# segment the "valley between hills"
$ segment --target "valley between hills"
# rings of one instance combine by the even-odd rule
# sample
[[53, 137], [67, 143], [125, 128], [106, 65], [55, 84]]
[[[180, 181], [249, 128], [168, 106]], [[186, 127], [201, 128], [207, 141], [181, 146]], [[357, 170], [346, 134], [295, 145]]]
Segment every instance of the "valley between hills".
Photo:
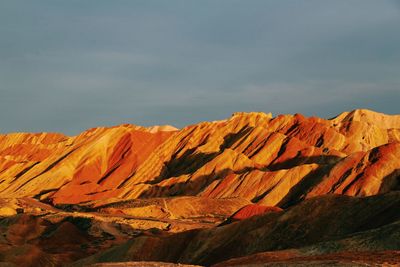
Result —
[[262, 112], [236, 113], [226, 120], [199, 123], [179, 129], [169, 126], [143, 127], [129, 124], [89, 129], [76, 136], [68, 136], [58, 133], [13, 133], [0, 135], [0, 266], [246, 266], [398, 266], [400, 262], [400, 115], [390, 115], [362, 109], [341, 113], [332, 119], [304, 116], [300, 114], [274, 116]]

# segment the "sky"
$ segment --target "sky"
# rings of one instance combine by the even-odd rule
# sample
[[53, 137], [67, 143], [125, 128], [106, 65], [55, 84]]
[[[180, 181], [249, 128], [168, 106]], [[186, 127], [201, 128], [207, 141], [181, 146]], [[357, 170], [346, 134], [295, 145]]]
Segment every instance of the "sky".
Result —
[[179, 127], [199, 122], [223, 119], [238, 111], [261, 111], [276, 114], [301, 113], [308, 116], [332, 117], [344, 111], [363, 108], [391, 114], [400, 113], [400, 0], [209, 0], [36, 0], [0, 0], [0, 132], [61, 132], [72, 135], [91, 127], [129, 123], [147, 126], [161, 124], [169, 124]]

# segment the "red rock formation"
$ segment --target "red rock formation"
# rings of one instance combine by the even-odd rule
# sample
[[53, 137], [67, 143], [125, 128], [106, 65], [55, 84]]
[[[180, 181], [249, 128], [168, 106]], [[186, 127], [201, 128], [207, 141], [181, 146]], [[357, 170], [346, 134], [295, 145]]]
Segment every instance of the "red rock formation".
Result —
[[230, 222], [239, 221], [250, 218], [251, 217], [264, 214], [270, 212], [278, 212], [283, 210], [277, 207], [266, 206], [257, 204], [249, 204], [251, 205], [247, 205], [240, 209], [231, 216], [228, 220]]
[[0, 195], [10, 197], [37, 196], [43, 199], [51, 198], [55, 203], [61, 202], [74, 203], [104, 197], [111, 197], [118, 194], [118, 189], [127, 177], [131, 176], [139, 165], [143, 162], [154, 149], [172, 135], [175, 131], [156, 131], [129, 125], [123, 125], [118, 127], [90, 129], [75, 137], [67, 137], [56, 134], [14, 134], [2, 136], [3, 142], [0, 146], [4, 148], [0, 153], [0, 164], [2, 168], [0, 176]]
[[69, 137], [59, 134], [9, 134], [0, 136], [0, 196], [5, 197], [35, 197], [55, 203], [76, 203], [113, 197], [127, 199], [188, 195], [195, 195], [214, 198], [241, 197], [264, 205], [285, 207], [309, 197], [330, 193], [365, 196], [386, 192], [398, 188], [398, 163], [400, 135], [399, 116], [382, 114], [366, 110], [357, 110], [346, 112], [330, 120], [313, 117], [307, 118], [301, 115], [281, 115], [273, 118], [271, 114], [257, 113], [236, 113], [228, 120], [201, 123], [178, 130], [169, 126], [147, 128], [130, 125], [123, 125], [115, 127], [90, 129], [75, 137]]
[[[311, 261], [317, 264], [345, 257], [347, 262], [359, 259], [370, 252], [386, 260], [390, 250], [399, 250], [399, 227], [400, 151], [400, 116], [383, 114], [365, 110], [354, 110], [329, 120], [313, 117], [308, 118], [298, 114], [273, 116], [265, 113], [236, 113], [227, 120], [198, 123], [179, 130], [169, 126], [142, 127], [131, 125], [94, 128], [72, 137], [53, 133], [20, 133], [0, 135], [0, 260], [20, 266], [56, 266], [93, 255], [75, 264], [79, 266], [105, 261], [136, 261], [145, 260], [201, 264], [262, 263]], [[250, 255], [256, 255], [225, 262], [220, 261]]]

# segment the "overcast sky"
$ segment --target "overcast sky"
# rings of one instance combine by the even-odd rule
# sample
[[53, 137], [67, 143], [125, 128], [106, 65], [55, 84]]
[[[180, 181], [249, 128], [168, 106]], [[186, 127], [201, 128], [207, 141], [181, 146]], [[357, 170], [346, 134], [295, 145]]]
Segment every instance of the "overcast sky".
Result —
[[400, 2], [392, 0], [278, 0], [274, 1], [260, 0], [165, 0], [161, 1], [143, 0], [40, 0], [36, 1], [2, 0], [0, 4], [0, 132], [29, 131], [57, 131], [72, 135], [90, 127], [128, 123], [141, 125], [170, 124], [180, 127], [201, 121], [223, 119], [238, 111], [261, 111], [275, 114], [294, 113], [331, 117], [343, 111], [358, 108], [366, 108], [387, 113], [400, 113]]

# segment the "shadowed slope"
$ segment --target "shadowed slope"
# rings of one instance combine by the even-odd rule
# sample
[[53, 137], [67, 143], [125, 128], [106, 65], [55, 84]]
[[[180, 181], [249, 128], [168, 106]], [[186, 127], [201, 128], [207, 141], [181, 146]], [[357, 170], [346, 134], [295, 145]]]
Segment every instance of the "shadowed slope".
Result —
[[[352, 240], [353, 247], [350, 246], [350, 241], [337, 241], [344, 242], [343, 250], [360, 251], [398, 249], [399, 245], [396, 238], [399, 234], [398, 224], [400, 219], [398, 211], [400, 207], [399, 192], [365, 198], [354, 198], [346, 196], [325, 196], [307, 200], [285, 211], [268, 213], [264, 215], [252, 217], [242, 221], [216, 228], [186, 232], [165, 237], [140, 237], [129, 241], [123, 245], [116, 247], [82, 261], [77, 265], [97, 262], [120, 261], [134, 261], [143, 260], [177, 262], [209, 265], [227, 259], [261, 252], [303, 247], [331, 240]], [[326, 245], [315, 245], [316, 249], [320, 249], [319, 254], [341, 251], [341, 249], [323, 249], [330, 246], [326, 242]], [[375, 245], [365, 246], [362, 240], [367, 240], [368, 238], [377, 239]]]

